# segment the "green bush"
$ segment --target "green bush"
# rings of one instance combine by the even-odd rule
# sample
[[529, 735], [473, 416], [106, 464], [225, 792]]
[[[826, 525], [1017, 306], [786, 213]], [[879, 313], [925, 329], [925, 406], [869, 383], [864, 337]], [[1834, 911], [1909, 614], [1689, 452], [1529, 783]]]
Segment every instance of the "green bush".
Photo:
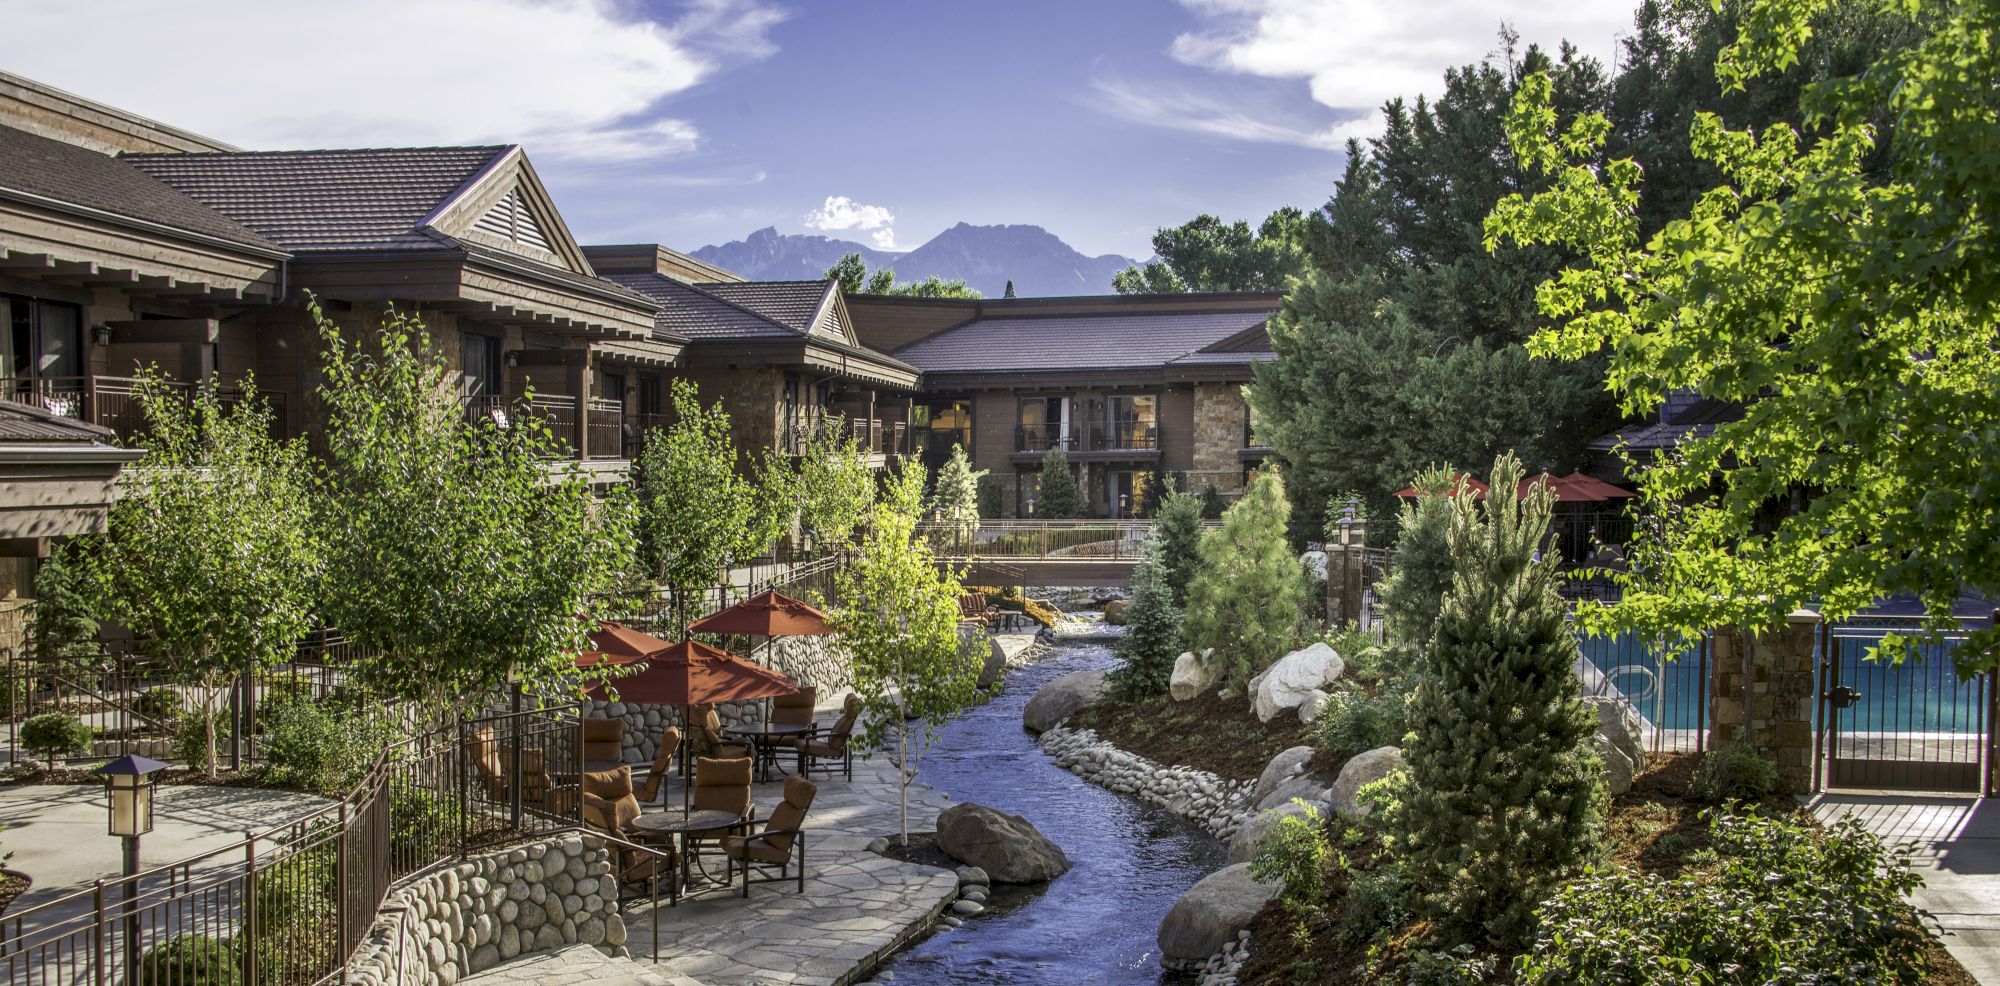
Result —
[[242, 982], [240, 956], [231, 942], [202, 934], [183, 934], [155, 945], [145, 951], [139, 961], [135, 981], [136, 986], [239, 986]]
[[1718, 803], [1731, 801], [1760, 802], [1772, 796], [1777, 789], [1779, 779], [1776, 766], [1762, 757], [1751, 747], [1740, 744], [1707, 751], [1693, 783], [1693, 793], [1702, 800]]
[[1714, 874], [1688, 873], [1670, 880], [1618, 870], [1588, 875], [1563, 887], [1538, 909], [1538, 935], [1529, 951], [1515, 960], [1521, 986], [1567, 986], [1670, 983], [1918, 983], [1924, 981], [1928, 940], [1921, 921], [1903, 899], [1923, 881], [1908, 869], [1909, 860], [1850, 818], [1821, 833], [1808, 822], [1749, 814], [1717, 814], [1711, 818], [1711, 836], [1720, 867]]
[[285, 702], [267, 717], [263, 749], [269, 771], [268, 776], [273, 783], [329, 795], [342, 793], [360, 781], [378, 759], [389, 735], [378, 717], [358, 712], [344, 712], [313, 702]]
[[405, 781], [397, 781], [390, 787], [391, 839], [393, 858], [403, 865], [419, 865], [435, 859], [457, 843], [461, 827], [461, 815], [455, 798]]
[[0, 720], [11, 722], [24, 715], [31, 706], [33, 683], [25, 662], [10, 662], [0, 669], [0, 698]]
[[1160, 544], [1149, 541], [1133, 576], [1134, 596], [1126, 614], [1127, 628], [1112, 649], [1121, 663], [1108, 674], [1109, 692], [1115, 700], [1132, 702], [1168, 693], [1174, 663], [1185, 646], [1181, 630], [1182, 614], [1174, 603], [1171, 587], [1167, 584]]
[[51, 770], [57, 757], [85, 754], [89, 751], [94, 734], [80, 719], [64, 713], [50, 712], [30, 717], [22, 726], [19, 736], [20, 746], [29, 753], [46, 757]]
[[146, 689], [133, 702], [132, 711], [144, 719], [170, 727], [175, 724], [184, 708], [184, 701], [180, 691], [171, 687], [162, 686]]
[[1349, 757], [1384, 746], [1401, 746], [1407, 729], [1408, 686], [1400, 685], [1384, 688], [1380, 694], [1371, 696], [1351, 683], [1343, 681], [1336, 685], [1319, 717], [1314, 721], [1314, 741], [1318, 747], [1337, 757]]
[[218, 758], [222, 755], [226, 744], [233, 734], [231, 716], [222, 712], [211, 713], [201, 707], [190, 707], [180, 716], [174, 732], [174, 757], [191, 769], [205, 768], [208, 754], [207, 720], [212, 715], [215, 722], [215, 736]]
[[261, 982], [314, 982], [338, 965], [337, 900], [337, 861], [331, 834], [325, 826], [314, 826], [298, 837], [297, 842], [313, 846], [279, 858], [259, 875], [254, 901], [257, 925], [256, 947]]
[[1251, 874], [1259, 881], [1279, 880], [1281, 886], [1279, 897], [1285, 908], [1295, 916], [1303, 916], [1322, 907], [1327, 891], [1324, 868], [1333, 851], [1327, 833], [1327, 825], [1317, 806], [1294, 799], [1304, 809], [1302, 814], [1280, 818], [1277, 829], [1265, 838], [1251, 861]]

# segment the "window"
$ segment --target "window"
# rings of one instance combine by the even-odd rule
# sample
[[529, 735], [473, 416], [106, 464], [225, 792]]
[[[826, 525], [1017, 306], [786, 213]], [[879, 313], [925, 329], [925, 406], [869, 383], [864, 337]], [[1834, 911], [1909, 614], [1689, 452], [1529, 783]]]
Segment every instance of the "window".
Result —
[[1017, 419], [1017, 451], [1040, 452], [1057, 447], [1069, 449], [1071, 433], [1071, 402], [1069, 397], [1047, 396], [1021, 398]]
[[1108, 448], [1123, 449], [1149, 449], [1157, 447], [1157, 397], [1153, 395], [1114, 395], [1108, 399], [1109, 411]]
[[638, 413], [656, 415], [661, 413], [663, 401], [663, 386], [661, 378], [655, 374], [641, 377], [639, 385], [638, 402]]
[[624, 404], [627, 392], [627, 384], [626, 377], [621, 374], [601, 374], [601, 395], [603, 399]]
[[464, 395], [470, 397], [502, 394], [502, 372], [503, 359], [500, 340], [475, 333], [461, 333], [461, 388]]
[[15, 296], [0, 296], [0, 308], [4, 308], [6, 328], [5, 338], [0, 340], [0, 363], [4, 363], [4, 375], [12, 377], [76, 378], [85, 375], [81, 309], [74, 305]]

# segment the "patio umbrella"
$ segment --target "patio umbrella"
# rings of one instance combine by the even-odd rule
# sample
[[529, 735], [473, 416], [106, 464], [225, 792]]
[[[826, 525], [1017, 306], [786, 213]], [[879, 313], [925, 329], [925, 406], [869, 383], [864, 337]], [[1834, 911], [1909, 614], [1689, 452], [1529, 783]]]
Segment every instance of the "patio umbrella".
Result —
[[[722, 702], [744, 702], [797, 692], [798, 685], [782, 673], [741, 660], [722, 650], [690, 640], [684, 640], [631, 663], [637, 670], [609, 681], [592, 683], [584, 689], [587, 696], [605, 700], [615, 688], [619, 701], [646, 704], [663, 704], [681, 707], [681, 723], [691, 731], [687, 707]], [[687, 776], [685, 737], [678, 754], [682, 778]], [[683, 782], [684, 801], [688, 793]]]
[[[1490, 490], [1490, 486], [1463, 472], [1453, 475], [1450, 488], [1446, 491], [1448, 495], [1454, 495], [1466, 489], [1472, 490], [1478, 498], [1483, 498]], [[1400, 498], [1416, 498], [1422, 494], [1413, 487], [1407, 487], [1394, 494]]]
[[688, 631], [729, 636], [736, 635], [763, 637], [768, 642], [778, 637], [824, 635], [833, 633], [827, 614], [802, 601], [772, 590], [745, 600], [691, 624]]
[[590, 634], [590, 648], [578, 654], [575, 659], [576, 667], [587, 668], [602, 665], [620, 665], [629, 664], [665, 650], [672, 646], [669, 642], [611, 621], [599, 620], [597, 629]]

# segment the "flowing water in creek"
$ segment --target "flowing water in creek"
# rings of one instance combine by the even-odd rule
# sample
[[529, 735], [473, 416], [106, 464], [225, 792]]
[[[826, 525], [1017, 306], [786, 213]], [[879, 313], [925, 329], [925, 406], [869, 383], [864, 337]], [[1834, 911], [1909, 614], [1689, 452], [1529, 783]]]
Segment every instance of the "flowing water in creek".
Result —
[[1021, 725], [1021, 709], [1040, 686], [1060, 675], [1114, 664], [1106, 639], [1061, 641], [1037, 662], [1011, 672], [1001, 695], [952, 719], [920, 767], [920, 781], [961, 801], [972, 801], [1026, 817], [1068, 854], [1074, 868], [1044, 888], [999, 888], [987, 911], [956, 929], [942, 930], [886, 965], [897, 986], [941, 984], [1151, 984], [1191, 982], [1192, 976], [1161, 971], [1155, 937], [1161, 917], [1187, 888], [1225, 863], [1226, 847], [1175, 815], [1099, 788], [1053, 765]]

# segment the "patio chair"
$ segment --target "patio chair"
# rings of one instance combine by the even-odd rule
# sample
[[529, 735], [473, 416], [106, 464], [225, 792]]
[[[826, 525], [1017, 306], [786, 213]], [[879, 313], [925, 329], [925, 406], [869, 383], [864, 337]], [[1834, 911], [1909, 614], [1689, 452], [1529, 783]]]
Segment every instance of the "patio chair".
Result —
[[689, 706], [689, 722], [695, 724], [686, 739], [691, 745], [690, 749], [696, 756], [717, 759], [735, 759], [749, 757], [751, 751], [747, 744], [727, 741], [723, 738], [721, 722], [712, 705]]
[[659, 751], [638, 794], [639, 802], [651, 803], [663, 796], [666, 776], [682, 740], [682, 733], [678, 727], [668, 726], [662, 731], [659, 744]]
[[959, 623], [986, 623], [991, 613], [987, 595], [979, 593], [961, 594], [958, 599], [959, 611]]
[[623, 761], [623, 749], [622, 740], [624, 723], [622, 719], [587, 717], [582, 720], [582, 731], [585, 763], [616, 763]]
[[[726, 836], [721, 840], [722, 852], [740, 872], [743, 880], [743, 895], [748, 898], [751, 882], [778, 882], [790, 879], [789, 869], [795, 850], [798, 870], [796, 879], [800, 893], [804, 891], [806, 871], [804, 822], [816, 792], [816, 785], [801, 776], [791, 775], [785, 781], [783, 801], [774, 809], [764, 830], [756, 835]], [[752, 866], [766, 870], [775, 865], [779, 870], [778, 876], [752, 879]]]
[[782, 695], [772, 699], [772, 720], [773, 724], [790, 725], [809, 725], [813, 723], [816, 704], [816, 687], [806, 686], [789, 695]]
[[[803, 741], [804, 762], [801, 769], [809, 774], [812, 763], [839, 761], [845, 779], [851, 782], [853, 753], [850, 741], [862, 701], [858, 695], [850, 693], [843, 702], [842, 715], [825, 735]], [[832, 774], [832, 768], [828, 768], [828, 776]]]
[[743, 817], [742, 822], [732, 826], [690, 833], [688, 842], [690, 854], [695, 853], [701, 840], [745, 831], [756, 813], [751, 798], [752, 761], [747, 757], [724, 759], [703, 757], [697, 759], [691, 794], [691, 808], [698, 810], [723, 810]]
[[[490, 728], [481, 728], [465, 738], [465, 753], [475, 766], [480, 786], [489, 800], [502, 803], [509, 801], [509, 767], [512, 751], [508, 742], [496, 736]], [[521, 750], [521, 782], [523, 802], [552, 808], [555, 785], [544, 764], [543, 751], [536, 747], [527, 747]]]
[[671, 879], [673, 869], [680, 860], [669, 840], [652, 840], [632, 829], [632, 824], [641, 814], [640, 801], [635, 795], [629, 766], [622, 765], [612, 770], [585, 773], [581, 776], [582, 820], [586, 826], [621, 840], [647, 846], [653, 852], [640, 852], [627, 848], [618, 851], [618, 884], [644, 887], [655, 875]]

